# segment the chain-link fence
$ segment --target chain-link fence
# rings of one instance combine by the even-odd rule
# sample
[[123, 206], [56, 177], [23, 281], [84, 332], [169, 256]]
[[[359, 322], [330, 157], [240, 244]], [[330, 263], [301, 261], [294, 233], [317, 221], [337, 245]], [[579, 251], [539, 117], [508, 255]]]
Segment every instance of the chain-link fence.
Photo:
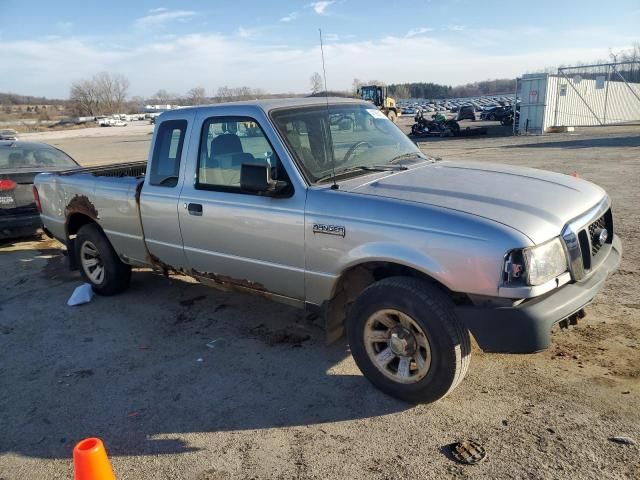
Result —
[[561, 126], [586, 126], [609, 125], [640, 122], [640, 61], [559, 68], [557, 76], [549, 81], [547, 95], [548, 100], [555, 99], [552, 125]]

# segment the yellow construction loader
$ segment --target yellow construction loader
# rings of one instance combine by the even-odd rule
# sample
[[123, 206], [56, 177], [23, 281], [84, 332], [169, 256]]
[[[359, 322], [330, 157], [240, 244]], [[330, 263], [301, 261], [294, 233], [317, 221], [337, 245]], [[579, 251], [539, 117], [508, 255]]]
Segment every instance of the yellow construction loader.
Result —
[[371, 85], [369, 86], [363, 86], [358, 89], [358, 93], [363, 100], [370, 101], [380, 109], [391, 121], [395, 123], [400, 114], [400, 111], [396, 104], [395, 99], [387, 96], [387, 86]]

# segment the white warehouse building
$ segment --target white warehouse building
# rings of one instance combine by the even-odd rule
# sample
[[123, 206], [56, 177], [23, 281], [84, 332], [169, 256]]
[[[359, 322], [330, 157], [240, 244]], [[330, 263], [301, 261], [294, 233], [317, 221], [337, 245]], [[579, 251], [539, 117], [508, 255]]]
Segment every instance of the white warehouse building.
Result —
[[549, 131], [554, 127], [565, 127], [611, 125], [622, 124], [640, 121], [640, 67], [625, 71], [617, 63], [617, 69], [615, 65], [593, 66], [599, 68], [588, 72], [589, 67], [575, 67], [560, 69], [558, 74], [525, 74], [519, 80], [520, 115], [518, 128], [521, 134], [542, 134]]

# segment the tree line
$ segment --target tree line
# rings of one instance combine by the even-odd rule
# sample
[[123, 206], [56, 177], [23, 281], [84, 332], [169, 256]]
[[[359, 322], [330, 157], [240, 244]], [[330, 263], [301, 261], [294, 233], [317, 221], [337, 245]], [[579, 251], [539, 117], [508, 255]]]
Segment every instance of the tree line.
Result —
[[453, 87], [448, 85], [444, 85], [430, 82], [423, 82], [396, 84], [392, 84], [388, 86], [388, 92], [390, 96], [398, 98], [417, 98], [432, 99], [502, 94], [514, 92], [516, 85], [515, 79], [495, 79], [469, 83]]
[[129, 111], [139, 111], [145, 104], [174, 105], [197, 105], [233, 101], [266, 98], [284, 95], [273, 95], [260, 88], [221, 86], [209, 97], [205, 88], [201, 86], [193, 87], [184, 94], [180, 94], [161, 89], [149, 98], [145, 98], [138, 96], [128, 98], [129, 81], [124, 75], [101, 72], [88, 79], [80, 80], [72, 83], [70, 90], [69, 100], [72, 112], [81, 116], [89, 116], [104, 115]]

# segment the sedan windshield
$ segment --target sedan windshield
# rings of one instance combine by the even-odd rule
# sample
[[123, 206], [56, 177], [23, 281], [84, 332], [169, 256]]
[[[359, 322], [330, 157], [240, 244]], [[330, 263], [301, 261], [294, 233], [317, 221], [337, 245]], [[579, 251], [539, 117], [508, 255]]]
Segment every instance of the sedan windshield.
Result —
[[60, 150], [44, 145], [38, 145], [18, 146], [14, 144], [10, 146], [0, 146], [0, 169], [38, 168], [39, 169], [67, 167], [73, 168], [77, 166], [74, 160]]
[[382, 170], [391, 170], [390, 165], [399, 165], [426, 158], [409, 138], [398, 128], [379, 110], [372, 105], [354, 103], [336, 105], [307, 107], [276, 110], [271, 115], [277, 128], [288, 145], [308, 180], [312, 183], [322, 182], [332, 177], [334, 169], [337, 177], [342, 174], [361, 175]]

